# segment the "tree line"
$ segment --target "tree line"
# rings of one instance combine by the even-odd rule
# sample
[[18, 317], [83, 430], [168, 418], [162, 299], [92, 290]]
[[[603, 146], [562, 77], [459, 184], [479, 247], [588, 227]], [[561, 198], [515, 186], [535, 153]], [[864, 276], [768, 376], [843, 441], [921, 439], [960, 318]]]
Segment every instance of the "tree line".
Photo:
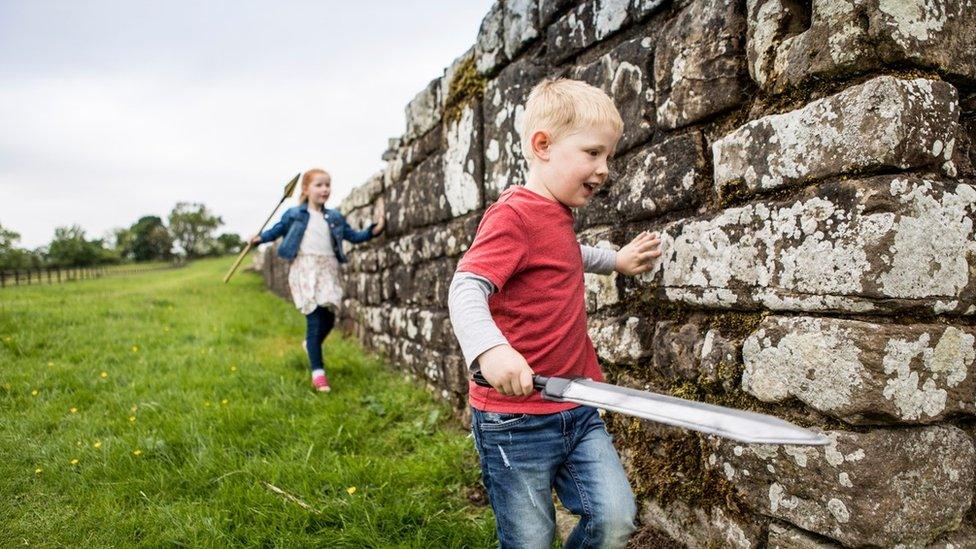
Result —
[[113, 229], [105, 238], [89, 238], [79, 225], [57, 227], [51, 243], [32, 250], [19, 247], [20, 234], [0, 225], [0, 270], [33, 269], [48, 267], [77, 267], [134, 262], [186, 259], [235, 253], [243, 247], [244, 243], [238, 234], [230, 233], [215, 234], [224, 221], [210, 211], [201, 203], [178, 202], [170, 212], [166, 224], [159, 216], [143, 216], [130, 226]]

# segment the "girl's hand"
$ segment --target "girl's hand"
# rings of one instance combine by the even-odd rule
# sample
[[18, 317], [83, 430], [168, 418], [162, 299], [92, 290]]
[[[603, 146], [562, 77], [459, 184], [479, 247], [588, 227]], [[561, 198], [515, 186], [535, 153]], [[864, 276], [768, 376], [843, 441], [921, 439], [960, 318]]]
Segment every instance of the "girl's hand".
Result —
[[658, 234], [645, 231], [639, 234], [629, 243], [617, 252], [615, 270], [619, 273], [627, 275], [634, 275], [646, 272], [652, 268], [653, 259], [661, 255], [660, 245], [661, 241]]
[[252, 246], [256, 246], [262, 243], [262, 241], [260, 235], [253, 235], [249, 241]]
[[375, 236], [382, 232], [385, 226], [385, 204], [382, 196], [377, 199], [374, 211], [374, 222], [375, 224], [372, 230], [372, 234]]

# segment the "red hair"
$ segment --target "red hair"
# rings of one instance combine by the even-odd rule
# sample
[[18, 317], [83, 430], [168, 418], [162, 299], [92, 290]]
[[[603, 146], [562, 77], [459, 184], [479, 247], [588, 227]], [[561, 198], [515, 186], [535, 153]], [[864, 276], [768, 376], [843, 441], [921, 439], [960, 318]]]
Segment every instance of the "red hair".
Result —
[[323, 169], [319, 168], [313, 168], [304, 173], [301, 180], [301, 189], [299, 201], [300, 204], [308, 201], [308, 189], [313, 179], [318, 175], [325, 175], [331, 182], [331, 175]]

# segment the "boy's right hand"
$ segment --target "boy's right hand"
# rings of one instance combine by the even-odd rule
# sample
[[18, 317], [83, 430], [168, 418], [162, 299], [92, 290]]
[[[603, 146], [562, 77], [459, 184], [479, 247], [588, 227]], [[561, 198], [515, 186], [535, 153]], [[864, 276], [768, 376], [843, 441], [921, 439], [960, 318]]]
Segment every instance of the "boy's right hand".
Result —
[[509, 396], [523, 396], [532, 394], [534, 390], [532, 377], [534, 373], [522, 355], [509, 345], [498, 345], [484, 352], [477, 358], [482, 375], [499, 393]]

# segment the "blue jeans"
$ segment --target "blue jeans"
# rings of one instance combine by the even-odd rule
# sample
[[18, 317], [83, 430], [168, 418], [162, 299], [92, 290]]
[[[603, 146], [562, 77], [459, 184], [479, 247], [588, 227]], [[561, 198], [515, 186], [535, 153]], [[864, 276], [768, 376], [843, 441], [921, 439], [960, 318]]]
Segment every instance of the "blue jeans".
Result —
[[315, 309], [311, 314], [306, 315], [307, 330], [306, 335], [306, 349], [309, 359], [311, 370], [324, 369], [322, 354], [322, 344], [334, 326], [335, 316], [331, 310], [320, 306]]
[[472, 428], [481, 463], [482, 475], [496, 519], [498, 540], [501, 548], [550, 548], [555, 532], [555, 513], [552, 497], [553, 487], [564, 507], [581, 519], [565, 544], [566, 548], [625, 547], [635, 527], [636, 507], [630, 485], [603, 421], [595, 409], [581, 406], [564, 412], [542, 415], [496, 413], [473, 410]]

